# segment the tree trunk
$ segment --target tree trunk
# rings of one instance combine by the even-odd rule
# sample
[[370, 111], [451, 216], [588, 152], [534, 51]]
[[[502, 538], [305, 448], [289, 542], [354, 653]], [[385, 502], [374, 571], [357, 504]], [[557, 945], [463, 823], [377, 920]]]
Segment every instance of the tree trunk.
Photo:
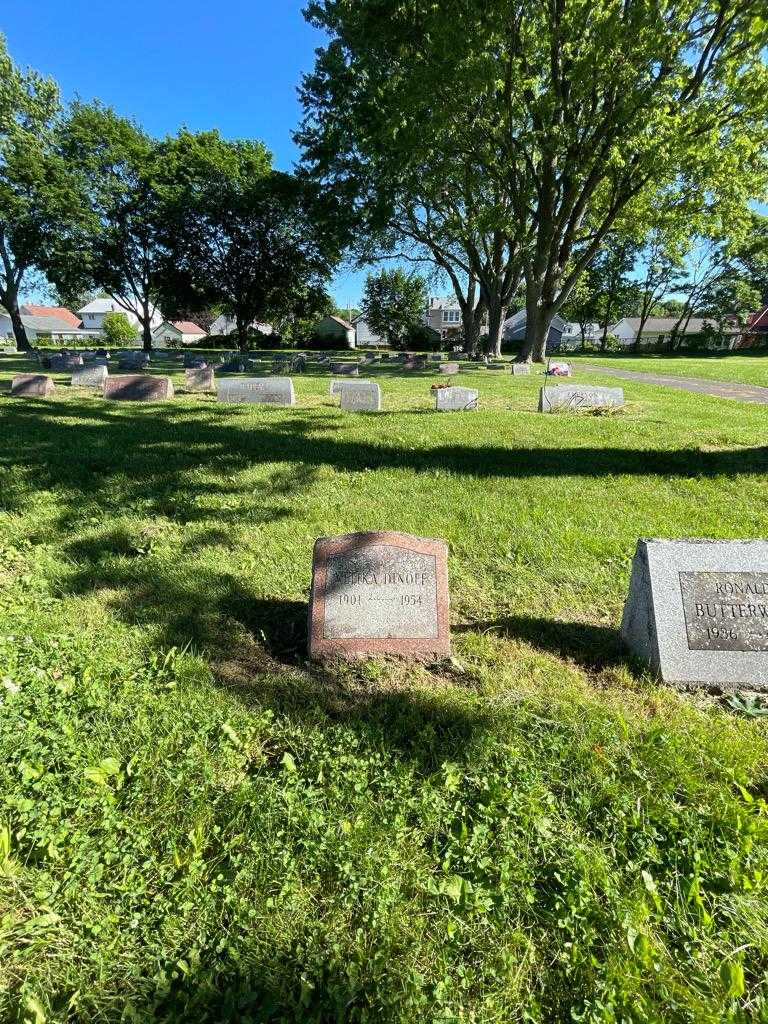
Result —
[[18, 303], [18, 295], [9, 289], [6, 289], [4, 298], [6, 306], [12, 325], [18, 351], [30, 351], [31, 347], [22, 321]]
[[146, 352], [152, 352], [153, 343], [150, 319], [145, 316], [142, 327], [143, 349]]
[[545, 310], [533, 296], [527, 303], [526, 336], [519, 358], [520, 362], [545, 362], [548, 336], [553, 314]]
[[239, 351], [244, 352], [248, 350], [248, 322], [245, 316], [240, 311], [236, 311], [235, 317]]
[[507, 311], [505, 306], [495, 299], [491, 299], [488, 310], [489, 316], [489, 330], [488, 341], [486, 350], [488, 354], [497, 357], [501, 356], [502, 333]]

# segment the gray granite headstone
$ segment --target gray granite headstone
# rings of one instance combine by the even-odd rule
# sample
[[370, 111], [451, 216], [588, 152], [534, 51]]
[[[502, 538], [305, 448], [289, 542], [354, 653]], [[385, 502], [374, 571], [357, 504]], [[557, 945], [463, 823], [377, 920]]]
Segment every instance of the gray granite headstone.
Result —
[[100, 365], [91, 364], [75, 369], [72, 374], [71, 387], [77, 387], [99, 389], [103, 387], [104, 382], [108, 375], [108, 371], [106, 365]]
[[341, 391], [345, 383], [344, 381], [338, 380], [331, 380], [330, 384], [329, 393], [331, 397], [337, 397], [341, 395]]
[[450, 362], [439, 365], [439, 374], [448, 375], [457, 375], [460, 371], [460, 367], [458, 362]]
[[270, 404], [284, 406], [295, 406], [295, 395], [292, 379], [287, 377], [255, 378], [225, 379], [217, 381], [217, 401], [225, 403], [235, 403]]
[[357, 363], [331, 363], [331, 372], [338, 375], [353, 376], [359, 376], [359, 367]]
[[370, 412], [376, 412], [381, 410], [381, 390], [377, 382], [362, 380], [358, 381], [344, 381], [341, 390], [341, 409], [345, 411]]
[[681, 687], [768, 690], [768, 541], [676, 540], [639, 540], [620, 632], [626, 645], [665, 682]]
[[199, 392], [212, 392], [216, 390], [214, 375], [214, 371], [212, 367], [203, 366], [199, 368], [187, 368], [185, 371], [185, 388], [190, 391]]
[[435, 393], [436, 397], [436, 411], [476, 411], [478, 407], [478, 400], [479, 396], [477, 390], [461, 387], [438, 388]]
[[527, 376], [531, 375], [531, 363], [513, 362], [511, 365], [511, 371], [513, 376], [523, 375]]
[[539, 399], [539, 412], [575, 412], [624, 407], [624, 393], [622, 388], [575, 385], [562, 385], [541, 387]]

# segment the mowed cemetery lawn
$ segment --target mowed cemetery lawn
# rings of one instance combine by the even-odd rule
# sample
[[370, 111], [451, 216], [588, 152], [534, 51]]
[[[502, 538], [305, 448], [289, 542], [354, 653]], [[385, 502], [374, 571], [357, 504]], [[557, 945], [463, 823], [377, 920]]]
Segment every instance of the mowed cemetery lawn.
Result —
[[[385, 402], [381, 414], [342, 413], [328, 394], [330, 372], [295, 375], [296, 408], [216, 405], [215, 397], [183, 394], [183, 371], [174, 370], [178, 398], [167, 404], [110, 403], [62, 385], [49, 400], [0, 399], [0, 1020], [50, 1022], [703, 1022], [768, 1019], [768, 850], [766, 725], [714, 696], [682, 695], [657, 684], [621, 650], [617, 633], [637, 537], [758, 538], [768, 534], [768, 457], [765, 408], [626, 382], [627, 410], [613, 415], [540, 415], [535, 412], [540, 379], [476, 370], [457, 379], [480, 390], [479, 413], [432, 413], [434, 372], [405, 374], [374, 368]], [[306, 661], [306, 618], [313, 543], [318, 536], [382, 528], [448, 541], [454, 659], [429, 666], [372, 660], [322, 668]], [[0, 379], [7, 382], [23, 361], [0, 356]], [[577, 369], [578, 380], [617, 384]]]
[[753, 354], [743, 353], [738, 355], [678, 356], [652, 355], [594, 354], [569, 353], [566, 357], [577, 366], [580, 362], [595, 365], [602, 365], [619, 369], [651, 373], [663, 376], [671, 376], [729, 382], [768, 387], [768, 352], [761, 350]]

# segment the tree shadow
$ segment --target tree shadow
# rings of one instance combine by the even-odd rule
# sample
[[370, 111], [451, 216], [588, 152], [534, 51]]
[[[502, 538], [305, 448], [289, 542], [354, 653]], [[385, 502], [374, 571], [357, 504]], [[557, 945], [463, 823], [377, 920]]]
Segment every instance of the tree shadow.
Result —
[[478, 632], [483, 633], [492, 632], [509, 639], [521, 640], [540, 651], [571, 660], [588, 670], [598, 672], [608, 667], [623, 665], [632, 668], [631, 661], [621, 641], [619, 631], [615, 628], [587, 623], [562, 621], [532, 616], [517, 615], [486, 622], [474, 622], [453, 627], [453, 633]]

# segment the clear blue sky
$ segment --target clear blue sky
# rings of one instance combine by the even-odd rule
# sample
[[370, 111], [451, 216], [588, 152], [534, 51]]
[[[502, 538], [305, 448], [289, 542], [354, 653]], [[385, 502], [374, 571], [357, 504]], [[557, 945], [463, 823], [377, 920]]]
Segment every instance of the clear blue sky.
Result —
[[[323, 38], [302, 19], [303, 0], [131, 0], [108, 0], [102, 4], [89, 0], [37, 0], [25, 3], [16, 1], [2, 5], [0, 27], [15, 61], [56, 78], [66, 101], [77, 95], [84, 99], [98, 98], [124, 115], [133, 117], [157, 137], [175, 132], [182, 124], [193, 130], [217, 128], [226, 138], [260, 138], [272, 150], [277, 167], [289, 170], [298, 154], [290, 136], [301, 115], [296, 90], [303, 72], [312, 69], [315, 49]], [[359, 299], [363, 274], [341, 272], [330, 289], [340, 305]]]

